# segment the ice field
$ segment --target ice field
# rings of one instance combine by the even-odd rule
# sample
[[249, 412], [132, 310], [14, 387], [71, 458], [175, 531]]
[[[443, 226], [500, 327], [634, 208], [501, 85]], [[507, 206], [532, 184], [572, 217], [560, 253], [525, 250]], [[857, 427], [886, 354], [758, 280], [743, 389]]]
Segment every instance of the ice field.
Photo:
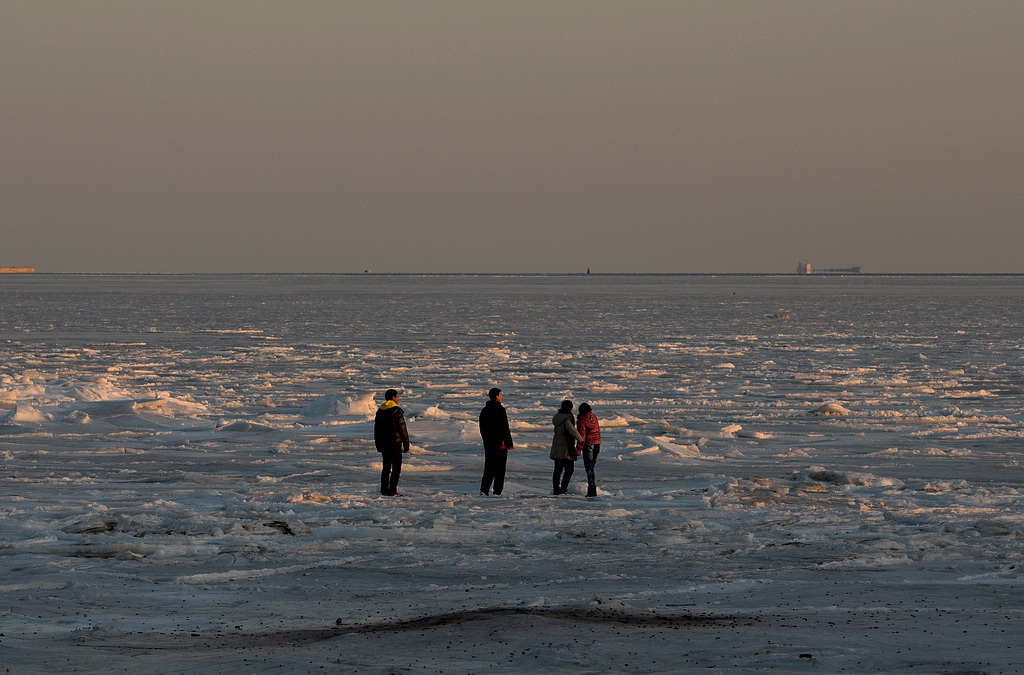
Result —
[[[0, 664], [10, 672], [378, 672], [382, 673], [813, 672], [1015, 673], [1024, 668], [1024, 469], [1024, 276], [782, 276], [40, 275], [0, 277]], [[603, 425], [597, 499], [588, 499], [581, 461], [567, 496], [551, 496], [551, 418], [563, 398], [590, 403]], [[387, 388], [399, 388], [414, 448], [405, 461], [398, 497], [380, 497], [371, 419]], [[491, 386], [502, 387], [515, 441], [503, 496], [478, 496], [483, 460], [476, 418]]]

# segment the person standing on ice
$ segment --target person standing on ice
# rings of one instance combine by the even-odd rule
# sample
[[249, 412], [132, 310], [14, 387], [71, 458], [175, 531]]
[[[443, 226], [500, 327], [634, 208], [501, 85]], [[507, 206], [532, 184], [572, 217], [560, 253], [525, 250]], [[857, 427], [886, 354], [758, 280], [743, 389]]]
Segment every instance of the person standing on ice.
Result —
[[390, 388], [384, 394], [385, 400], [376, 413], [374, 428], [374, 438], [376, 449], [382, 456], [382, 465], [380, 492], [385, 496], [397, 496], [397, 487], [401, 473], [403, 454], [409, 452], [410, 442], [403, 410], [398, 404], [398, 391]]
[[488, 496], [493, 482], [494, 495], [500, 495], [503, 489], [508, 451], [514, 447], [506, 411], [502, 404], [503, 394], [499, 388], [492, 388], [488, 393], [488, 399], [479, 416], [479, 426], [485, 453], [485, 463], [480, 490], [481, 496]]
[[574, 470], [576, 458], [576, 442], [584, 439], [576, 429], [574, 416], [572, 415], [573, 403], [569, 400], [564, 400], [559, 410], [553, 417], [554, 433], [549, 457], [554, 460], [553, 489], [553, 495], [566, 494], [569, 483]]
[[588, 483], [587, 497], [597, 497], [595, 473], [594, 469], [600, 449], [601, 439], [599, 422], [591, 407], [588, 403], [582, 403], [579, 407], [579, 415], [577, 421], [577, 429], [584, 439], [577, 444], [577, 453], [582, 455]]

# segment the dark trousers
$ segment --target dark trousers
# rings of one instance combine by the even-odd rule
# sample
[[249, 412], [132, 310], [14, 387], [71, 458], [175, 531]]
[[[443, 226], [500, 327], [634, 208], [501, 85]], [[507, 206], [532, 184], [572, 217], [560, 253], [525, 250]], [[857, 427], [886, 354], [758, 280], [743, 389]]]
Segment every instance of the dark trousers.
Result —
[[480, 490], [484, 494], [488, 494], [493, 483], [494, 495], [500, 495], [503, 489], [506, 470], [508, 452], [505, 448], [496, 450], [485, 450], [485, 465]]
[[575, 467], [575, 460], [563, 459], [565, 460], [554, 460], [553, 486], [555, 493], [566, 492]]
[[582, 455], [588, 482], [588, 486], [596, 486], [596, 482], [594, 469], [600, 450], [600, 444], [584, 446]]
[[396, 495], [402, 466], [402, 452], [400, 449], [396, 451], [386, 451], [381, 453], [383, 465], [381, 475], [381, 486], [380, 491], [382, 495]]

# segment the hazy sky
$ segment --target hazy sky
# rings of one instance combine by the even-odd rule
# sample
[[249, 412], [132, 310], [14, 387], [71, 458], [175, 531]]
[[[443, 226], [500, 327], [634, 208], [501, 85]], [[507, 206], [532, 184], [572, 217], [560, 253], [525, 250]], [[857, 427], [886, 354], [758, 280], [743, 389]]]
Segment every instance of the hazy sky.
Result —
[[44, 272], [581, 272], [791, 272], [801, 260], [822, 267], [861, 266], [865, 272], [1024, 272], [1024, 1], [572, 1], [174, 1], [2, 0], [0, 10], [0, 266], [27, 265]]

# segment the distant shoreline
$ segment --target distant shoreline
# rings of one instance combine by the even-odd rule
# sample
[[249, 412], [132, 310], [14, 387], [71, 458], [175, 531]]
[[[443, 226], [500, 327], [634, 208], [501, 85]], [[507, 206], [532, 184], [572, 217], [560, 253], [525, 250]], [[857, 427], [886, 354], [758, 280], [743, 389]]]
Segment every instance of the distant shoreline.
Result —
[[[279, 277], [444, 277], [515, 278], [532, 277], [536, 278], [615, 277], [680, 277], [703, 278], [730, 277], [788, 277], [805, 279], [822, 278], [866, 278], [939, 277], [1024, 277], [1024, 272], [991, 273], [955, 272], [946, 273], [934, 272], [912, 273], [869, 272], [851, 273], [819, 273], [805, 274], [789, 272], [709, 272], [703, 273], [661, 272], [562, 272], [553, 273], [537, 272], [478, 273], [472, 272], [36, 272], [32, 269], [33, 276], [138, 276], [161, 277], [240, 277], [244, 276]], [[0, 268], [0, 274], [5, 269], [20, 269], [16, 268]]]

